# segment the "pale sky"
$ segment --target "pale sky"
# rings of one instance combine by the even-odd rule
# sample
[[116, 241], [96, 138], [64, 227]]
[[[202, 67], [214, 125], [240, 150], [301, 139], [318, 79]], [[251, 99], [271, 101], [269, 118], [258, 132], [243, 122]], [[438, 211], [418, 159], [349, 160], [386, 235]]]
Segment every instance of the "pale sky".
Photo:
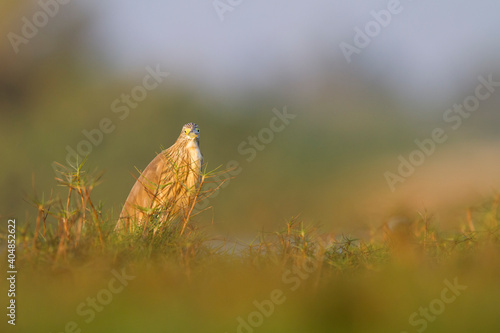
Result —
[[212, 0], [184, 0], [180, 1], [150, 0], [88, 0], [81, 5], [92, 9], [96, 15], [87, 36], [86, 49], [105, 57], [110, 65], [120, 71], [127, 71], [153, 63], [161, 63], [180, 82], [196, 82], [213, 92], [228, 93], [243, 89], [266, 88], [286, 74], [286, 79], [299, 82], [327, 70], [334, 74], [338, 70], [360, 73], [379, 82], [399, 97], [417, 101], [447, 100], [470, 86], [478, 76], [500, 71], [500, 2], [493, 0], [466, 1], [454, 0], [400, 0], [399, 13], [392, 15], [390, 23], [373, 38], [368, 46], [353, 56], [351, 64], [346, 61], [339, 46], [341, 42], [353, 44], [355, 26], [364, 29], [367, 23], [374, 20], [369, 12], [387, 9], [390, 1], [348, 0], [337, 1], [315, 0], [302, 1], [296, 0], [220, 0], [224, 3], [241, 3], [223, 14], [225, 21], [221, 21]]

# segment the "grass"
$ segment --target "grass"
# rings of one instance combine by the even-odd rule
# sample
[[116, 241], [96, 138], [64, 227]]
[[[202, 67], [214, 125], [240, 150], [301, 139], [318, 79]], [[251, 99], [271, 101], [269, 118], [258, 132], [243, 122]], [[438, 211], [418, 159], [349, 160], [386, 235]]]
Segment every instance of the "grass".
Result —
[[[107, 211], [102, 203], [92, 202], [92, 191], [102, 181], [100, 172], [88, 172], [82, 164], [70, 169], [61, 166], [57, 182], [66, 192], [62, 198], [32, 196], [29, 200], [36, 210], [36, 220], [18, 228], [17, 249], [19, 318], [17, 327], [22, 331], [64, 332], [68, 322], [74, 322], [81, 331], [222, 332], [327, 332], [400, 332], [497, 331], [500, 326], [495, 318], [500, 296], [498, 277], [500, 273], [498, 210], [499, 196], [479, 207], [464, 209], [464, 220], [459, 230], [445, 232], [438, 229], [428, 213], [415, 214], [414, 218], [396, 220], [372, 231], [371, 236], [365, 239], [344, 235], [322, 234], [319, 226], [308, 225], [296, 217], [286, 221], [280, 231], [260, 233], [250, 242], [209, 237], [209, 232], [192, 221], [197, 212], [161, 223], [153, 219], [143, 228], [122, 236], [113, 231], [118, 214]], [[442, 310], [433, 308], [441, 297], [445, 282], [456, 280], [467, 288]], [[115, 273], [124, 270], [133, 278], [120, 293], [112, 294], [112, 301], [102, 298]], [[212, 196], [222, 183], [209, 184], [220, 172], [205, 173], [203, 187], [196, 195], [196, 202]], [[421, 308], [431, 308], [431, 317], [427, 318], [419, 312]], [[87, 304], [89, 297], [98, 300], [99, 309]], [[89, 314], [83, 316], [78, 306]]]

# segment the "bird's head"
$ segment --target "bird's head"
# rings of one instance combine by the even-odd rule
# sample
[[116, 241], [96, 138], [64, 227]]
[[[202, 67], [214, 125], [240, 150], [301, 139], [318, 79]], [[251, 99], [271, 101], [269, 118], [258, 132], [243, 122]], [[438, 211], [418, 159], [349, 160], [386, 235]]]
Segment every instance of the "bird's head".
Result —
[[181, 135], [182, 135], [190, 139], [194, 139], [198, 138], [200, 134], [200, 130], [198, 125], [194, 123], [188, 123], [183, 126]]

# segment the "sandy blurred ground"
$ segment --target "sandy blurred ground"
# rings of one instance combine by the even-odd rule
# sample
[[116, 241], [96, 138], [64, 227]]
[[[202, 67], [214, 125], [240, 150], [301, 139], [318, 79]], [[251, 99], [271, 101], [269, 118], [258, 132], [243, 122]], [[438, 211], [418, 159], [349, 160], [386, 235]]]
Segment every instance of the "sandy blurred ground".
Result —
[[390, 215], [404, 213], [412, 215], [418, 212], [426, 212], [438, 218], [436, 222], [445, 227], [456, 227], [464, 223], [467, 209], [476, 207], [483, 204], [497, 195], [500, 187], [500, 156], [498, 152], [500, 148], [500, 142], [479, 142], [467, 143], [453, 147], [438, 147], [434, 155], [427, 159], [424, 164], [416, 168], [416, 172], [403, 183], [398, 183], [393, 193], [388, 186], [385, 192], [382, 186], [364, 198], [364, 207], [375, 216], [382, 217], [382, 221]]

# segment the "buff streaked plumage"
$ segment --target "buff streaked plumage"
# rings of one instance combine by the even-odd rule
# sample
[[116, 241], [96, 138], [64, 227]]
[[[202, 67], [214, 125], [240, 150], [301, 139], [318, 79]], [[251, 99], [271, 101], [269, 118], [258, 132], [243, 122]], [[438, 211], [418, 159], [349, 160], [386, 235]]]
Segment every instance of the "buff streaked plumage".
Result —
[[115, 230], [131, 229], [145, 222], [151, 216], [159, 214], [162, 221], [184, 214], [190, 205], [200, 183], [203, 158], [199, 146], [199, 127], [194, 123], [187, 123], [183, 128], [176, 142], [169, 148], [158, 154], [143, 171], [132, 188], [128, 196], [116, 225]]

